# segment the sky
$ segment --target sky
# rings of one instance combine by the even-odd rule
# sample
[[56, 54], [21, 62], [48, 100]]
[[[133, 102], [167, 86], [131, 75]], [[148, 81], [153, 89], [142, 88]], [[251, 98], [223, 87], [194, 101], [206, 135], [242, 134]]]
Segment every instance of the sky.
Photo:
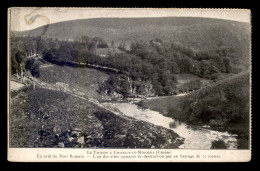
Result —
[[250, 11], [245, 9], [241, 10], [235, 9], [186, 9], [168, 8], [164, 9], [160, 8], [156, 9], [146, 8], [141, 9], [135, 8], [119, 8], [115, 9], [111, 8], [52, 8], [10, 8], [9, 11], [10, 29], [16, 31], [21, 31], [30, 30], [44, 25], [49, 24], [70, 20], [80, 19], [99, 18], [121, 18], [144, 17], [195, 17], [216, 18], [220, 19], [231, 20], [250, 23]]

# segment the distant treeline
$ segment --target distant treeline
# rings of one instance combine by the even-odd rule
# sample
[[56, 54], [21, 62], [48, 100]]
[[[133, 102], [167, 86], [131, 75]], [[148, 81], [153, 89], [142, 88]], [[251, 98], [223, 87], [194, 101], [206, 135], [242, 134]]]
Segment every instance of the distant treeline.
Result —
[[[23, 52], [23, 53], [28, 55], [31, 53], [42, 55], [45, 60], [61, 65], [70, 65], [71, 63], [86, 63], [109, 67], [120, 70], [135, 82], [145, 81], [151, 83], [156, 95], [167, 95], [174, 94], [176, 89], [176, 79], [173, 74], [184, 73], [190, 73], [204, 78], [215, 79], [222, 73], [236, 73], [242, 71], [243, 67], [238, 68], [239, 64], [233, 54], [232, 48], [222, 48], [215, 51], [203, 52], [198, 52], [193, 49], [177, 43], [171, 43], [158, 38], [150, 41], [138, 41], [130, 43], [130, 49], [127, 49], [125, 43], [120, 42], [119, 47], [115, 47], [115, 43], [114, 41], [107, 43], [103, 38], [97, 37], [90, 38], [86, 36], [84, 36], [74, 41], [60, 41], [57, 39], [43, 39], [40, 37], [31, 37], [13, 38], [11, 42], [12, 54]], [[96, 54], [97, 48], [105, 48], [109, 47], [120, 49], [120, 53], [110, 53], [105, 57]]]

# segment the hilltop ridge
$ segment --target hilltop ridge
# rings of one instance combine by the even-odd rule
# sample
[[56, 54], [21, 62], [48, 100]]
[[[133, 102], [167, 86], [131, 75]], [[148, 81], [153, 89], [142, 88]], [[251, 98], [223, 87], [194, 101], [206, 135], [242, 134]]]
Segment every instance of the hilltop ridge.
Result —
[[[86, 19], [74, 20], [55, 23], [40, 27], [32, 30], [19, 32], [13, 31], [14, 36], [41, 36], [45, 38], [51, 38], [65, 40], [70, 40], [75, 39], [79, 36], [84, 35], [91, 37], [97, 36], [102, 37], [108, 42], [114, 41], [118, 43], [128, 41], [128, 42], [144, 40], [144, 41], [151, 40], [155, 38], [160, 38], [164, 40], [172, 41], [181, 43], [198, 50], [211, 50], [221, 46], [230, 46], [236, 44], [236, 50], [238, 50], [242, 47], [244, 47], [242, 43], [248, 42], [250, 38], [250, 24], [241, 22], [208, 18], [186, 17], [165, 17], [161, 18], [108, 18]], [[243, 53], [244, 48], [240, 50], [244, 55], [248, 50]]]

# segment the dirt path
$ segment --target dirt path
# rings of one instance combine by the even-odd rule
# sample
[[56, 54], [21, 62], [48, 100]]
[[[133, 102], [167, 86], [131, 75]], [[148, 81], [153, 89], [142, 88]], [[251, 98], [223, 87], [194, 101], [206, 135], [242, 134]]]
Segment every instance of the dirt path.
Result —
[[40, 68], [47, 68], [53, 66], [53, 64], [43, 64], [45, 65], [41, 65]]
[[16, 90], [18, 90], [25, 86], [26, 85], [15, 81], [10, 81], [10, 89], [11, 91]]

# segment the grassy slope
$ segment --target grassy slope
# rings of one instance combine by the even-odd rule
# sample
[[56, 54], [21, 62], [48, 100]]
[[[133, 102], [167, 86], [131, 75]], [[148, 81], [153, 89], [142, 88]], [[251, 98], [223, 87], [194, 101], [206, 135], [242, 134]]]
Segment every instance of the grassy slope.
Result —
[[212, 81], [208, 79], [202, 78], [192, 74], [176, 74], [174, 75], [177, 80], [177, 82], [178, 82], [176, 86], [178, 87], [176, 88], [182, 88], [182, 86], [186, 83], [191, 82], [189, 81], [194, 81], [198, 79], [199, 80], [202, 82], [202, 86], [205, 86], [211, 83]]
[[[215, 126], [219, 127], [219, 126], [232, 132], [237, 134], [242, 137], [240, 144], [241, 148], [247, 148], [248, 146], [247, 138], [249, 133], [249, 100], [250, 96], [249, 79], [249, 72], [243, 72], [229, 79], [225, 79], [218, 82], [207, 87], [191, 93], [185, 96], [173, 96], [165, 98], [159, 99], [145, 100], [140, 104], [144, 107], [161, 112], [171, 117], [195, 124], [212, 124], [213, 128]], [[236, 119], [239, 114], [242, 116], [242, 120]], [[195, 112], [197, 116], [193, 116]], [[217, 113], [212, 114], [213, 111]]]
[[56, 66], [45, 68], [41, 68], [40, 72], [40, 76], [39, 79], [44, 82], [54, 84], [58, 82], [62, 82], [68, 84], [70, 89], [77, 89], [80, 91], [85, 93], [90, 98], [100, 99], [101, 94], [97, 93], [97, 92], [99, 85], [103, 83], [104, 81], [108, 79], [109, 75], [107, 73], [99, 71], [95, 69], [85, 68], [75, 68], [67, 66], [62, 66], [54, 65]]
[[116, 18], [75, 20], [57, 23], [48, 25], [47, 31], [45, 33], [45, 27], [40, 27], [33, 30], [21, 32], [13, 32], [17, 35], [38, 36], [43, 34], [43, 37], [50, 38], [55, 38], [68, 40], [69, 39], [74, 39], [79, 36], [86, 35], [90, 37], [97, 36], [104, 38], [109, 44], [113, 39], [117, 45], [121, 42], [129, 43], [138, 40], [149, 40], [157, 38], [168, 41], [170, 40], [198, 50], [206, 51], [211, 50], [215, 50], [221, 47], [233, 47], [238, 56], [248, 56], [249, 51], [250, 33], [250, 24], [226, 20], [203, 18], [175, 17], [166, 17], [164, 18]]
[[[241, 89], [245, 86], [248, 88], [245, 90], [249, 91], [249, 72], [245, 72], [240, 74], [236, 75], [230, 79], [225, 79], [218, 82], [209, 86], [193, 92], [185, 96], [169, 96], [165, 98], [161, 98], [148, 100], [144, 100], [144, 104], [143, 102], [144, 107], [148, 107], [152, 109], [166, 114], [168, 111], [169, 106], [176, 106], [176, 107], [187, 102], [187, 100], [194, 99], [199, 99], [203, 97], [217, 92], [221, 89], [225, 90], [226, 91], [229, 89], [235, 89], [233, 88]], [[239, 84], [239, 87], [236, 87], [237, 84]], [[242, 84], [244, 84], [243, 87], [242, 86], [241, 88]]]
[[[29, 89], [15, 96], [11, 105], [10, 120], [10, 147], [57, 147], [60, 142], [64, 143], [65, 147], [109, 147], [154, 148], [177, 148], [183, 141], [177, 139], [178, 135], [172, 131], [148, 123], [135, 120], [131, 118], [117, 116], [110, 112], [86, 101], [64, 93], [40, 88], [36, 87], [36, 90]], [[73, 132], [76, 128], [80, 128], [80, 134], [76, 136]], [[84, 137], [84, 144], [77, 143], [78, 138]]]

